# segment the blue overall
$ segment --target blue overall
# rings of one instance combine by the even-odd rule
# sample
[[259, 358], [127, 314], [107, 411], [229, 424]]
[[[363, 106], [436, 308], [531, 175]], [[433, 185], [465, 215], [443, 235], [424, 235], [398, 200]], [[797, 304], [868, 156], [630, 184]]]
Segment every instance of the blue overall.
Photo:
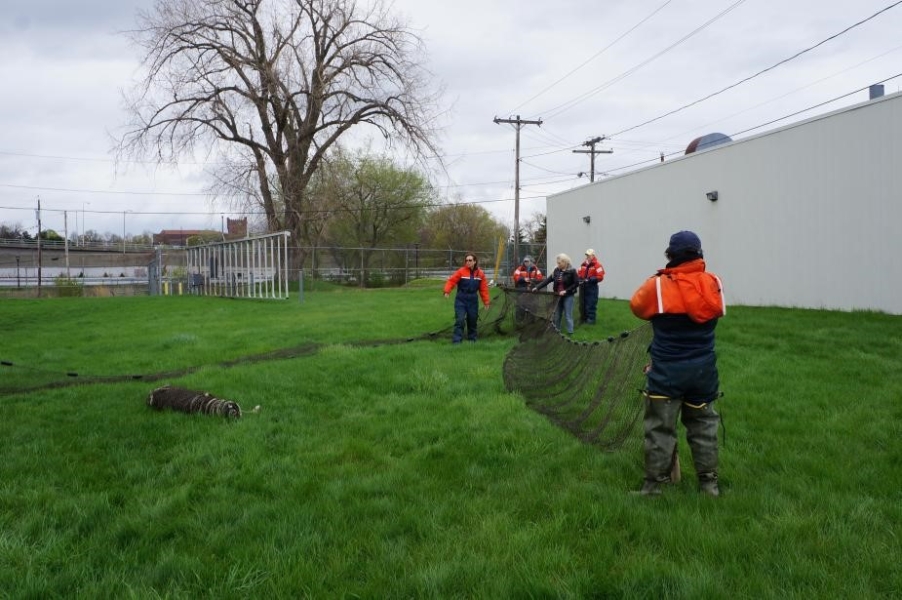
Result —
[[477, 327], [479, 300], [479, 290], [481, 283], [481, 279], [475, 278], [472, 270], [470, 276], [461, 278], [457, 285], [457, 293], [455, 299], [455, 322], [452, 342], [459, 343], [463, 340], [465, 323], [467, 330], [467, 340], [476, 342], [477, 336]]
[[593, 325], [596, 321], [596, 314], [599, 295], [599, 285], [597, 281], [585, 281], [580, 289], [580, 297], [583, 319], [588, 323]]

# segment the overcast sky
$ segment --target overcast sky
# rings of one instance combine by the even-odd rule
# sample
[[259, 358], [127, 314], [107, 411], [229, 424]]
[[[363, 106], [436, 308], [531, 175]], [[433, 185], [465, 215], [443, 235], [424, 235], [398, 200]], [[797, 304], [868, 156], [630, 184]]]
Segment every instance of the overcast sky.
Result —
[[[524, 125], [521, 140], [521, 224], [536, 212], [545, 212], [546, 195], [588, 183], [589, 157], [572, 152], [592, 137], [609, 136], [596, 147], [614, 151], [596, 157], [596, 180], [621, 174], [683, 152], [691, 140], [715, 131], [740, 139], [868, 99], [867, 86], [885, 80], [886, 94], [900, 91], [902, 76], [902, 5], [890, 0], [541, 0], [396, 0], [393, 7], [426, 42], [426, 65], [445, 89], [444, 104], [448, 109], [439, 142], [448, 172], [433, 179], [446, 198], [480, 203], [509, 226], [514, 220], [514, 127], [493, 122], [493, 117], [542, 120], [542, 126]], [[138, 163], [117, 171], [111, 156], [112, 138], [125, 122], [120, 93], [140, 74], [137, 51], [120, 32], [135, 26], [135, 10], [153, 6], [152, 0], [3, 0], [0, 20], [0, 221], [36, 231], [35, 206], [40, 196], [44, 227], [63, 232], [65, 210], [69, 232], [86, 229], [120, 234], [169, 229], [220, 228], [223, 216], [233, 215], [205, 195], [203, 165], [187, 163], [173, 169]], [[885, 12], [841, 35], [836, 35], [886, 8]]]

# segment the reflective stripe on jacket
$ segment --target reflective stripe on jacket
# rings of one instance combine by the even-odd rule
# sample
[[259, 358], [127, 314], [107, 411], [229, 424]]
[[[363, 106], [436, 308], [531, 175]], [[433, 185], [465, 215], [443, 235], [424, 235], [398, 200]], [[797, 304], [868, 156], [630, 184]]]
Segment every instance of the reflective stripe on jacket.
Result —
[[583, 262], [578, 272], [578, 274], [580, 281], [587, 281], [591, 283], [597, 283], [603, 281], [605, 275], [605, 271], [602, 265], [595, 256]]
[[488, 289], [488, 283], [485, 274], [482, 269], [477, 267], [475, 269], [465, 266], [460, 268], [453, 274], [448, 279], [444, 287], [444, 293], [449, 294], [454, 287], [457, 286], [457, 294], [465, 296], [474, 296], [478, 293], [485, 305], [490, 304], [490, 297]]
[[526, 287], [537, 282], [542, 280], [543, 276], [540, 270], [534, 265], [527, 267], [525, 265], [521, 265], [513, 272], [513, 279], [516, 287]]
[[715, 347], [714, 331], [719, 317], [725, 314], [726, 309], [721, 281], [715, 274], [705, 272], [704, 259], [696, 259], [671, 268], [665, 268], [644, 282], [631, 298], [630, 308], [637, 317], [651, 321], [654, 332], [650, 350], [653, 365], [663, 361], [686, 361], [713, 358]]
[[634, 293], [630, 303], [631, 310], [637, 317], [647, 320], [657, 315], [667, 314], [674, 315], [686, 315], [695, 322], [702, 323], [725, 315], [726, 307], [721, 280], [716, 275], [705, 271], [706, 266], [703, 259], [695, 259], [671, 268], [662, 269], [655, 275], [650, 278]]

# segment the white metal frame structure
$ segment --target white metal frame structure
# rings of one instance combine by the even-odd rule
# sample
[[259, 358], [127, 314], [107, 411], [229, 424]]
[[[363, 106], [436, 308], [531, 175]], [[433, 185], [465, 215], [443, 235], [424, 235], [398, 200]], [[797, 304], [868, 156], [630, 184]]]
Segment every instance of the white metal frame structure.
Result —
[[187, 249], [187, 269], [191, 294], [240, 298], [286, 299], [289, 297], [288, 270], [288, 243], [291, 233], [284, 231], [277, 233], [234, 241], [214, 243]]

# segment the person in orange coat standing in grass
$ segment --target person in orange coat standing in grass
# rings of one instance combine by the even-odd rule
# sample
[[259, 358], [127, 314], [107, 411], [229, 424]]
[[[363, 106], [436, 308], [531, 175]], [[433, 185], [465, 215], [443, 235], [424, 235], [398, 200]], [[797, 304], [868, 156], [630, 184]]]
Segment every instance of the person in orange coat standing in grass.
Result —
[[595, 251], [590, 248], [585, 251], [585, 260], [578, 271], [580, 286], [579, 296], [580, 300], [580, 320], [592, 326], [596, 323], [597, 306], [599, 297], [599, 283], [604, 280], [605, 270], [597, 258]]
[[515, 288], [526, 290], [540, 281], [544, 278], [543, 274], [533, 260], [531, 256], [527, 255], [523, 260], [521, 265], [513, 272], [513, 277]]
[[464, 337], [464, 328], [466, 324], [466, 336], [468, 341], [475, 342], [477, 337], [478, 306], [480, 297], [486, 309], [490, 308], [490, 297], [488, 289], [488, 283], [485, 273], [478, 265], [478, 260], [475, 254], [467, 253], [465, 257], [465, 265], [450, 276], [444, 287], [444, 296], [448, 298], [452, 289], [456, 286], [457, 290], [455, 301], [455, 321], [452, 341], [455, 345], [461, 343]]
[[722, 282], [716, 275], [707, 271], [699, 237], [691, 231], [679, 231], [671, 236], [665, 255], [668, 261], [665, 267], [643, 283], [631, 298], [630, 308], [637, 317], [651, 321], [653, 338], [649, 348], [651, 362], [646, 368], [644, 431], [645, 479], [640, 494], [653, 496], [661, 494], [663, 485], [671, 482], [676, 448], [676, 421], [679, 416], [684, 424], [701, 492], [710, 496], [719, 496], [718, 471], [718, 415], [712, 404], [720, 396], [715, 344], [715, 329], [719, 320], [726, 312]]

